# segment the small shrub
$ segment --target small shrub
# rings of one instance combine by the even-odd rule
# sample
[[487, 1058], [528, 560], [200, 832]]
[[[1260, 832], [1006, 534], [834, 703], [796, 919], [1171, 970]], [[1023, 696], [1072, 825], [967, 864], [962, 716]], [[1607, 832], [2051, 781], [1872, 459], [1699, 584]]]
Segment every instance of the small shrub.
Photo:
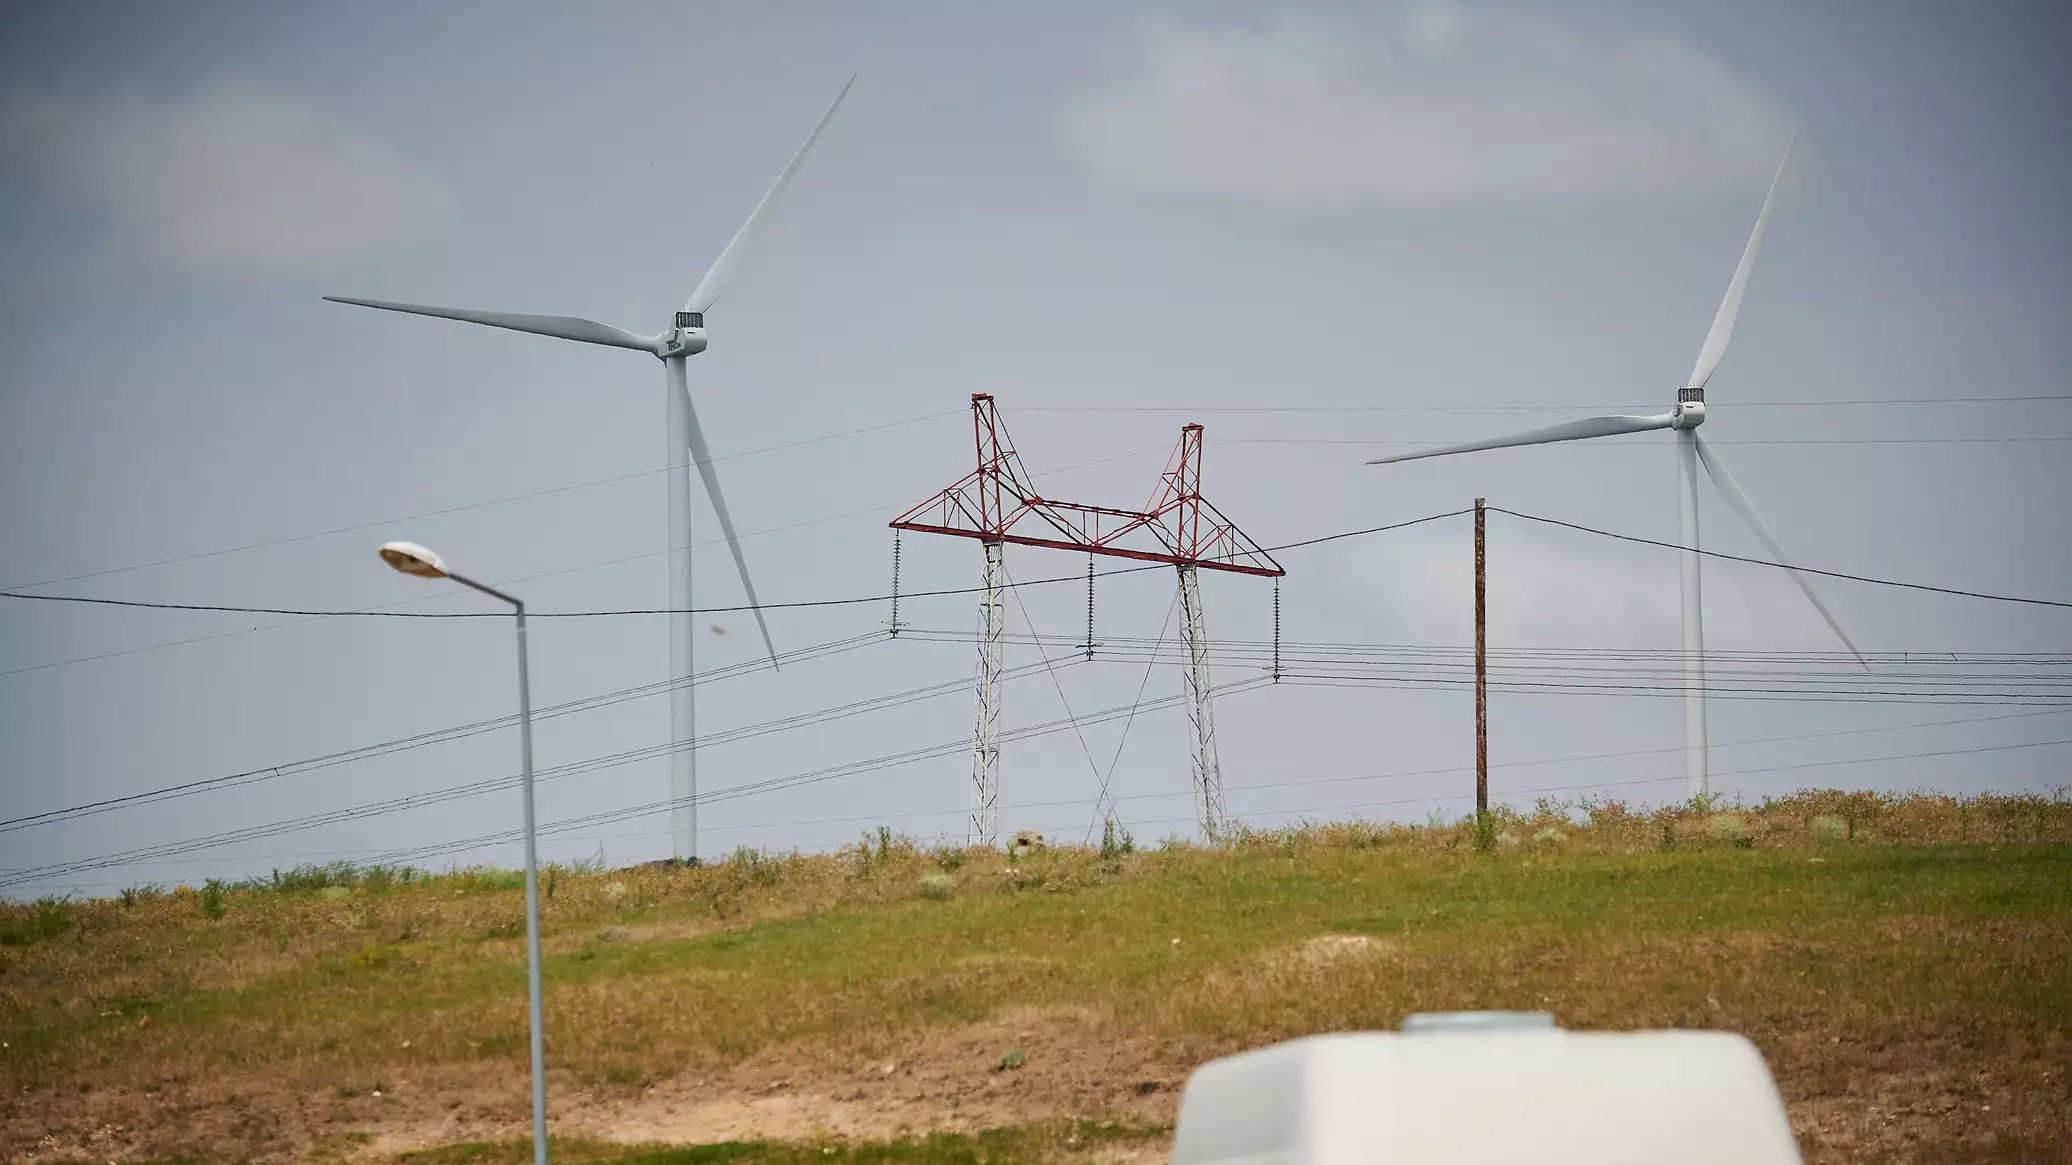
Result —
[[1006, 1053], [999, 1062], [997, 1071], [1009, 1071], [1021, 1068], [1026, 1061], [1025, 1052], [1017, 1049]]
[[1720, 813], [1712, 816], [1708, 823], [1708, 833], [1713, 839], [1725, 841], [1739, 841], [1747, 836], [1746, 826], [1741, 817], [1730, 813]]
[[1099, 859], [1102, 869], [1109, 874], [1119, 873], [1125, 856], [1135, 851], [1134, 839], [1126, 828], [1120, 828], [1112, 817], [1104, 821], [1102, 838], [1099, 850]]
[[1533, 841], [1537, 844], [1549, 845], [1558, 843], [1563, 840], [1565, 835], [1559, 829], [1552, 827], [1546, 827], [1536, 832], [1533, 836]]
[[1823, 815], [1812, 818], [1807, 831], [1818, 841], [1842, 841], [1848, 838], [1850, 831], [1849, 823], [1839, 815]]
[[919, 883], [919, 891], [922, 897], [932, 900], [947, 900], [953, 896], [955, 887], [954, 879], [948, 874], [943, 872], [931, 872], [922, 876]]
[[199, 908], [204, 917], [214, 920], [220, 920], [224, 915], [224, 907], [223, 903], [225, 886], [219, 879], [209, 879], [205, 884], [199, 896]]
[[1473, 826], [1475, 848], [1480, 852], [1492, 852], [1496, 847], [1498, 840], [1498, 816], [1486, 811], [1477, 813]]
[[948, 846], [944, 846], [935, 850], [933, 856], [936, 863], [943, 871], [953, 872], [963, 867], [968, 862], [968, 855], [964, 849]]

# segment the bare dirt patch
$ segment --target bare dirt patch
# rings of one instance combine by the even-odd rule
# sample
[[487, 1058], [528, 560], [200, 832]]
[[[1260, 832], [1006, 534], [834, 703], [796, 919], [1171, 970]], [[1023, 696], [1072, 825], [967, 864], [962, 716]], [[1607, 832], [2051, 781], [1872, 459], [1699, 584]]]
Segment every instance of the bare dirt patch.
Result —
[[1391, 957], [1397, 953], [1395, 946], [1385, 939], [1363, 934], [1322, 934], [1306, 940], [1290, 951], [1280, 953], [1271, 961], [1276, 964], [1298, 969], [1314, 969]]
[[[726, 1068], [659, 1079], [629, 1095], [585, 1089], [551, 1071], [549, 1114], [557, 1135], [619, 1143], [697, 1144], [731, 1140], [890, 1139], [933, 1132], [970, 1132], [1074, 1117], [1168, 1126], [1190, 1065], [1162, 1055], [1152, 1040], [1120, 1030], [1095, 1007], [1012, 1007], [981, 1023], [915, 1034], [882, 1058], [860, 1061], [824, 1047], [796, 1044], [768, 1049]], [[368, 1160], [443, 1144], [524, 1137], [530, 1128], [523, 1066], [497, 1061], [464, 1071], [448, 1068], [383, 1082], [313, 1093], [221, 1089], [203, 1081], [179, 1081], [151, 1090], [41, 1091], [9, 1098], [0, 1112], [10, 1130], [1, 1159], [12, 1165], [63, 1160], [146, 1160], [206, 1146], [211, 1159], [269, 1165], [303, 1161], [313, 1144], [351, 1145], [332, 1152]], [[1159, 1156], [1160, 1146], [1110, 1147], [1117, 1163]]]
[[[550, 1076], [550, 1117], [558, 1135], [615, 1143], [697, 1144], [733, 1140], [879, 1140], [1088, 1118], [1170, 1128], [1192, 1059], [1166, 1050], [1093, 1006], [1011, 1007], [980, 1023], [917, 1033], [881, 1057], [862, 1060], [823, 1046], [800, 1044], [771, 1048], [719, 1070], [689, 1071], [624, 1092], [584, 1088], [559, 1073]], [[0, 1108], [9, 1165], [69, 1160], [135, 1162], [203, 1149], [209, 1160], [287, 1165], [316, 1159], [378, 1161], [400, 1152], [460, 1142], [524, 1138], [530, 1127], [523, 1065], [495, 1062], [464, 1070], [449, 1067], [387, 1081], [318, 1093], [222, 1087], [207, 1081], [170, 1081], [154, 1089], [46, 1090], [7, 1098]], [[2025, 1160], [2021, 1146], [2064, 1144], [2067, 1132], [2066, 1046], [2009, 1048], [1992, 1075], [1955, 1073], [1950, 1034], [1854, 1031], [1791, 1032], [1770, 1055], [1808, 1163]], [[1114, 1165], [1165, 1159], [1161, 1141], [1102, 1148]], [[1333, 943], [1315, 949], [1368, 958], [1372, 947]]]
[[[632, 1097], [572, 1097], [555, 1121], [571, 1135], [612, 1142], [689, 1144], [731, 1140], [889, 1139], [932, 1132], [972, 1132], [1070, 1117], [1169, 1124], [1188, 1065], [1163, 1059], [1151, 1040], [1121, 1031], [1094, 1008], [1065, 1006], [1044, 1008], [1015, 1007], [981, 1023], [915, 1034], [882, 1057], [860, 1062], [823, 1047], [794, 1044], [761, 1052], [728, 1069], [655, 1081]], [[385, 1129], [377, 1146], [399, 1149], [454, 1139], [442, 1130]]]

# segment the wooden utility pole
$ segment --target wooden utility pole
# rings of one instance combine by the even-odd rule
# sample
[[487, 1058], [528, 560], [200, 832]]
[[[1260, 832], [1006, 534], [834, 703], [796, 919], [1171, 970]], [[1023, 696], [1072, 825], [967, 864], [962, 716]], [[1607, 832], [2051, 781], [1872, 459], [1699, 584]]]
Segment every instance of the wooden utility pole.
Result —
[[1487, 693], [1486, 630], [1485, 499], [1477, 497], [1474, 509], [1474, 620], [1476, 780], [1476, 803], [1478, 819], [1488, 811]]

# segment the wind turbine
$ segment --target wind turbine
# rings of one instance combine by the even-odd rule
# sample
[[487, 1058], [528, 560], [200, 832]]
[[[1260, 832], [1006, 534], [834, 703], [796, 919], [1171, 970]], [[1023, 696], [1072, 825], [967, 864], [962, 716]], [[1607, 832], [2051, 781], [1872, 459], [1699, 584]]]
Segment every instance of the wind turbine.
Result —
[[474, 310], [335, 296], [323, 297], [332, 302], [449, 319], [586, 343], [648, 352], [663, 362], [666, 411], [670, 627], [673, 827], [675, 854], [686, 859], [697, 857], [695, 705], [691, 684], [696, 616], [692, 616], [690, 466], [695, 464], [727, 542], [774, 667], [777, 657], [687, 386], [686, 359], [705, 350], [708, 343], [703, 316], [720, 296], [746, 249], [855, 82], [852, 76], [673, 318], [673, 326], [658, 334], [637, 334], [584, 318]]
[[1796, 567], [1699, 429], [1707, 415], [1705, 391], [1720, 363], [1733, 328], [1791, 149], [1789, 144], [1687, 383], [1679, 390], [1673, 411], [1655, 415], [1594, 417], [1509, 436], [1372, 459], [1367, 464], [1383, 464], [1476, 451], [1568, 441], [1665, 429], [1674, 431], [1678, 441], [1681, 565], [1681, 625], [1686, 747], [1687, 791], [1693, 797], [1709, 794], [1697, 467], [1701, 464], [1723, 498], [1787, 572], [1861, 666], [1864, 659], [1805, 576]]

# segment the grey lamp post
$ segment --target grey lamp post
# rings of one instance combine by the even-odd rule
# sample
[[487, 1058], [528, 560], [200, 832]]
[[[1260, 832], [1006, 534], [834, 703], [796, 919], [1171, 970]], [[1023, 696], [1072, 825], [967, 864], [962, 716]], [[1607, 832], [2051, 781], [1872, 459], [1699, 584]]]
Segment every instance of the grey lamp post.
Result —
[[529, 1018], [534, 1151], [535, 1165], [548, 1165], [544, 1067], [543, 1015], [533, 764], [525, 608], [520, 599], [449, 570], [436, 553], [416, 543], [399, 541], [384, 544], [379, 551], [381, 558], [399, 572], [425, 578], [448, 579], [511, 605], [515, 612], [523, 780], [526, 928], [529, 988]]

